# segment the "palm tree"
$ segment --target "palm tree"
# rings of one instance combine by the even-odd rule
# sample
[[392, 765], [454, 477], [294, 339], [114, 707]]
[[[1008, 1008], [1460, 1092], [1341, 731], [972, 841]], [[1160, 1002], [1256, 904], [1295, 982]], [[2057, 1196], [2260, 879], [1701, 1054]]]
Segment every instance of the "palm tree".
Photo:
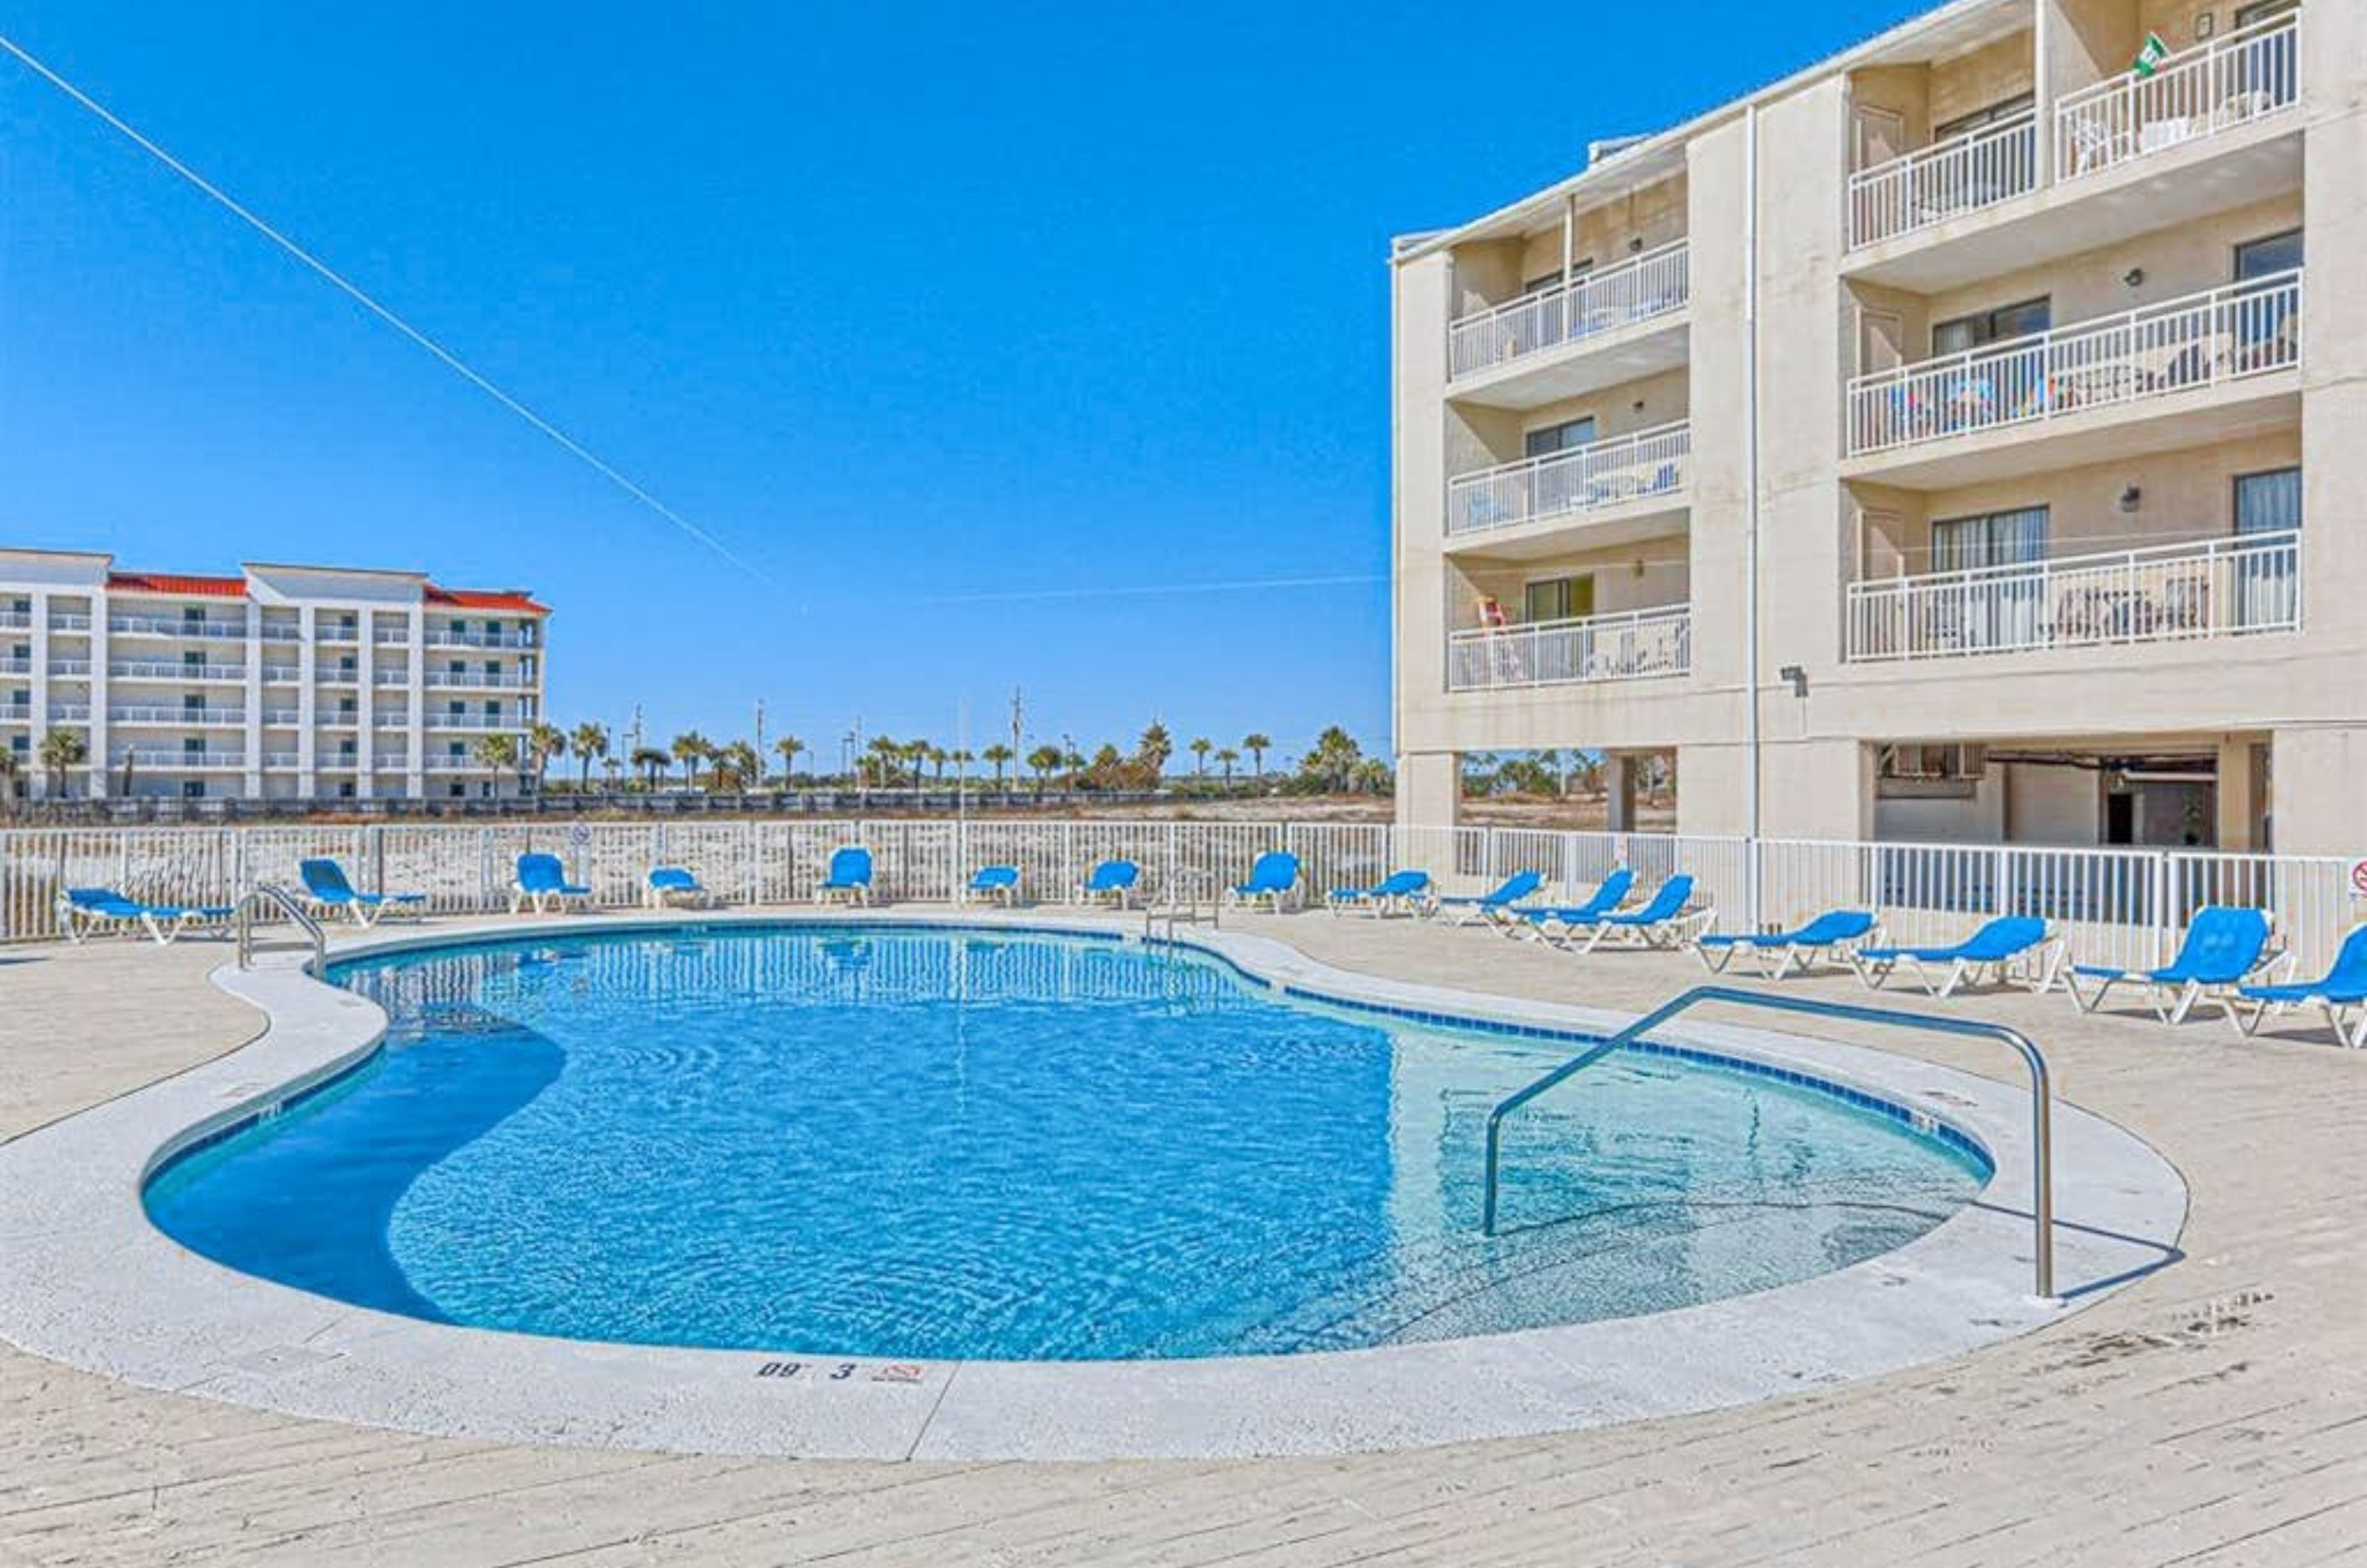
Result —
[[607, 730], [596, 722], [586, 721], [577, 725], [568, 739], [570, 750], [581, 764], [580, 789], [588, 793], [589, 774], [595, 759], [606, 759], [609, 750], [610, 739]]
[[801, 739], [793, 735], [786, 735], [776, 740], [774, 748], [782, 758], [784, 771], [783, 786], [787, 788], [792, 781], [795, 757], [807, 749]]
[[1162, 773], [1164, 766], [1172, 754], [1173, 745], [1169, 732], [1161, 722], [1154, 720], [1142, 733], [1138, 743], [1137, 759], [1147, 770], [1150, 785], [1155, 788]]
[[1221, 767], [1225, 784], [1229, 787], [1232, 780], [1234, 768], [1240, 758], [1240, 752], [1229, 747], [1217, 750], [1216, 756]]
[[43, 736], [38, 752], [40, 762], [49, 774], [51, 798], [64, 797], [66, 775], [69, 770], [83, 763], [88, 758], [88, 741], [81, 732], [53, 728]]
[[566, 733], [546, 720], [537, 719], [530, 724], [526, 735], [524, 757], [531, 767], [538, 794], [550, 761], [566, 753], [569, 742]]
[[945, 749], [932, 744], [923, 748], [923, 754], [932, 767], [934, 784], [941, 788], [943, 784], [945, 769], [951, 754]]
[[874, 736], [867, 748], [871, 753], [875, 773], [881, 787], [892, 787], [898, 782], [900, 765], [905, 751], [904, 746], [886, 734]]
[[662, 749], [645, 746], [633, 750], [629, 764], [643, 775], [644, 788], [653, 792], [657, 787], [660, 776], [671, 764], [672, 758], [669, 752]]
[[504, 731], [482, 735], [476, 740], [474, 748], [476, 760], [481, 765], [502, 774], [515, 775], [519, 769], [521, 755], [518, 737]]
[[957, 748], [949, 755], [956, 771], [957, 782], [966, 783], [971, 766], [977, 759], [975, 753], [968, 749]]
[[1302, 773], [1319, 779], [1329, 793], [1342, 793], [1351, 785], [1355, 768], [1362, 759], [1360, 747], [1342, 727], [1332, 725], [1322, 729], [1301, 764]]
[[1213, 747], [1213, 742], [1206, 737], [1197, 737], [1189, 742], [1188, 749], [1195, 755], [1195, 772], [1200, 781], [1205, 782], [1208, 758]]
[[917, 738], [904, 743], [900, 749], [900, 755], [908, 772], [913, 788], [917, 791], [922, 785], [922, 766], [933, 750], [931, 743], [924, 739]]
[[746, 789], [755, 777], [761, 767], [758, 754], [749, 740], [736, 740], [710, 751], [709, 760], [713, 767], [714, 785], [719, 793], [726, 789]]
[[1254, 777], [1262, 784], [1263, 776], [1263, 755], [1273, 745], [1271, 739], [1263, 733], [1252, 732], [1244, 737], [1240, 747], [1249, 752], [1252, 758]]
[[1006, 768], [1015, 758], [1014, 749], [999, 742], [984, 747], [980, 756], [993, 768], [995, 787], [998, 793], [1003, 792]]
[[711, 752], [713, 745], [695, 729], [679, 734], [672, 742], [671, 752], [673, 760], [682, 765], [685, 785], [695, 783], [696, 766]]
[[617, 790], [619, 775], [625, 765], [623, 761], [612, 755], [602, 758], [602, 766], [607, 777], [608, 789], [613, 793]]
[[1048, 775], [1062, 765], [1066, 756], [1059, 746], [1047, 743], [1036, 747], [1026, 755], [1025, 763], [1036, 774], [1036, 795], [1040, 800]]

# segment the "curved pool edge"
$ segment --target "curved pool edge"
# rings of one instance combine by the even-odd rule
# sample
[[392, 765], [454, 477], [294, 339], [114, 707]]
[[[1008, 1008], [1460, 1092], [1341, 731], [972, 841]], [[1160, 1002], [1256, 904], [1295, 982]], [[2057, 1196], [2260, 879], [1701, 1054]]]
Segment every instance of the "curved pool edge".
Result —
[[[2058, 1271], [2069, 1305], [2031, 1300], [2027, 1096], [2011, 1086], [1875, 1050], [1732, 1025], [1688, 1024], [1657, 1037], [1807, 1075], [1929, 1113], [1980, 1145], [1995, 1168], [1981, 1200], [1899, 1249], [1794, 1284], [1662, 1314], [1465, 1339], [1293, 1356], [1121, 1362], [915, 1362], [586, 1343], [427, 1323], [347, 1305], [231, 1270], [185, 1250], [149, 1224], [140, 1195], [147, 1176], [189, 1146], [365, 1063], [379, 1048], [385, 1017], [362, 997], [311, 979], [296, 955], [273, 955], [212, 980], [266, 1014], [265, 1033], [229, 1055], [0, 1146], [0, 1335], [29, 1351], [137, 1383], [299, 1416], [481, 1439], [810, 1458], [1089, 1459], [1336, 1453], [1546, 1433], [1730, 1406], [1940, 1359], [2052, 1324], [2173, 1256], [2187, 1191], [2169, 1162], [2133, 1134], [2066, 1102], [2056, 1109]], [[1604, 1032], [1628, 1019], [1602, 1010], [1433, 987], [1337, 969], [1264, 935], [1193, 931], [1182, 943], [1221, 958], [1254, 981], [1342, 1002], [1551, 1030]], [[753, 911], [538, 919], [362, 934], [335, 944], [332, 959], [549, 934], [849, 920], [844, 912]], [[1138, 921], [1037, 910], [1005, 919], [943, 910], [880, 910], [852, 917], [859, 922], [1130, 937]]]

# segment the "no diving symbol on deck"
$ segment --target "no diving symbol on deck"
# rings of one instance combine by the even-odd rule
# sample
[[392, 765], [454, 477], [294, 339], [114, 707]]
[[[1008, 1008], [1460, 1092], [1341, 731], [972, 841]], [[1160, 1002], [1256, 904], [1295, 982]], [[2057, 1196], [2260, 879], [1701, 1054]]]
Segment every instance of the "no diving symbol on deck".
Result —
[[2367, 858], [2351, 862], [2348, 873], [2348, 883], [2351, 897], [2367, 900]]
[[861, 1363], [773, 1360], [761, 1363], [755, 1374], [758, 1378], [836, 1382], [858, 1381], [897, 1384], [918, 1384], [925, 1380], [926, 1367], [916, 1363], [889, 1363], [865, 1368]]

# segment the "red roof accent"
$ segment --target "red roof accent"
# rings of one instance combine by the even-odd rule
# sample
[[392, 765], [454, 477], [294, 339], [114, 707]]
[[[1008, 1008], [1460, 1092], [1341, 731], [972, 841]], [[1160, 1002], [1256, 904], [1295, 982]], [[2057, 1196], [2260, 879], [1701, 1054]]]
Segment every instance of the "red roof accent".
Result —
[[111, 591], [197, 596], [244, 598], [247, 585], [243, 577], [211, 577], [164, 573], [109, 572], [107, 584]]
[[425, 602], [432, 605], [533, 615], [547, 615], [550, 613], [548, 607], [535, 601], [527, 590], [507, 590], [494, 591], [447, 589], [430, 583], [425, 590]]

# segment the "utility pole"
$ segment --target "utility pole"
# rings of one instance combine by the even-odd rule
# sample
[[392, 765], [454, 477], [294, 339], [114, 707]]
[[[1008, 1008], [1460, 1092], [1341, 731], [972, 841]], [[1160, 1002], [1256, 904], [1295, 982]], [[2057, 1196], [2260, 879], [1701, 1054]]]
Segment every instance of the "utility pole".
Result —
[[754, 702], [754, 750], [757, 760], [757, 784], [761, 789], [765, 765], [764, 725], [765, 716], [764, 701], [760, 697]]
[[1024, 691], [1014, 686], [1010, 705], [1010, 746], [1015, 757], [1024, 751]]

